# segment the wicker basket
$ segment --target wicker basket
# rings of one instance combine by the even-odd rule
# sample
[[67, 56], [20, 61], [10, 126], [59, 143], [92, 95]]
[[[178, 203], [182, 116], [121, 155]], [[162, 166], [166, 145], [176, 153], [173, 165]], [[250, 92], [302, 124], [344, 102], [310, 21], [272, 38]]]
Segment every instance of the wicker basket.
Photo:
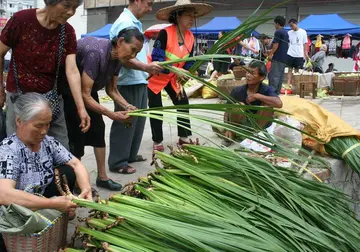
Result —
[[[246, 80], [218, 80], [217, 84], [218, 90], [222, 92], [223, 94], [230, 95], [231, 92], [234, 87], [241, 86], [246, 84]], [[218, 96], [220, 97], [218, 98], [224, 98], [222, 97]]]
[[334, 77], [333, 80], [333, 90], [335, 95], [354, 96], [360, 95], [360, 77]]
[[335, 72], [334, 71], [335, 77], [339, 77], [340, 75], [347, 74], [353, 74], [357, 72]]
[[240, 79], [240, 80], [244, 77], [246, 77], [246, 72], [247, 72], [245, 68], [241, 66], [237, 66], [233, 68], [233, 72], [235, 79]]
[[62, 214], [61, 216], [54, 220], [54, 224], [46, 228], [38, 233], [28, 235], [20, 234], [3, 234], [3, 238], [8, 252], [57, 252], [61, 248], [66, 246], [67, 231], [68, 223], [68, 214]]
[[309, 83], [309, 85], [305, 85], [304, 88], [304, 90], [305, 96], [309, 96], [312, 94], [313, 90], [312, 82], [313, 83], [318, 83], [318, 76], [316, 75], [293, 75], [292, 78], [292, 84], [293, 94], [300, 95], [300, 83]]

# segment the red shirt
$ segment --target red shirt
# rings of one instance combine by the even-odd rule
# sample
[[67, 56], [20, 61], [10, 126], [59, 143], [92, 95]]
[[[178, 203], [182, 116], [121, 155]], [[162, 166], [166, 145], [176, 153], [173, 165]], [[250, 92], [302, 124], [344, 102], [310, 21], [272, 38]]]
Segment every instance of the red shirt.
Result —
[[[48, 29], [43, 27], [36, 18], [36, 9], [28, 9], [15, 13], [13, 17], [8, 21], [1, 34], [0, 39], [3, 43], [12, 49], [12, 59], [15, 57], [20, 85], [22, 92], [32, 92], [45, 93], [51, 90], [53, 87], [56, 75], [58, 52], [60, 29], [60, 25], [55, 29]], [[64, 67], [66, 55], [75, 54], [77, 45], [75, 32], [73, 28], [70, 24], [66, 23], [65, 36], [64, 53], [62, 59], [61, 66]], [[11, 59], [7, 81], [6, 90], [10, 92], [16, 92], [17, 90], [13, 68], [13, 64]]]

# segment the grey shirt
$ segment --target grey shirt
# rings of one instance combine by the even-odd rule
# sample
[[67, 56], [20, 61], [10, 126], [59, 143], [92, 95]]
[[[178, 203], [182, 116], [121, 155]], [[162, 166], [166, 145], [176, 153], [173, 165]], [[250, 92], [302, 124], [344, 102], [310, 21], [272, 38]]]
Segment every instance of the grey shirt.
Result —
[[92, 92], [98, 91], [106, 86], [112, 80], [113, 76], [118, 76], [121, 66], [120, 61], [116, 59], [111, 59], [111, 52], [112, 46], [110, 40], [106, 39], [91, 37], [86, 37], [79, 40], [77, 48], [76, 59], [77, 65], [81, 74], [84, 72], [94, 81]]
[[319, 67], [322, 68], [325, 60], [326, 53], [324, 51], [320, 51], [318, 52], [314, 55], [312, 56], [311, 60], [317, 64], [315, 65]]

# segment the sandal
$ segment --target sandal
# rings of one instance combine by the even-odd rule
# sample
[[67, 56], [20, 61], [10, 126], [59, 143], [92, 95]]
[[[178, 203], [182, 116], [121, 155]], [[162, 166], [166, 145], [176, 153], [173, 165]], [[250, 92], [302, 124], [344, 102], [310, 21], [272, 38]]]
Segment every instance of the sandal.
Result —
[[143, 162], [147, 160], [146, 158], [145, 158], [141, 155], [137, 155], [134, 160], [128, 161], [128, 163]]
[[76, 215], [76, 212], [74, 211], [69, 211], [68, 214], [68, 220], [70, 221], [74, 219], [75, 219]]
[[194, 141], [191, 139], [189, 139], [189, 142], [185, 141], [184, 141], [180, 138], [179, 137], [178, 146], [182, 147], [180, 146], [187, 145], [200, 145], [199, 139], [197, 137], [196, 141]]
[[136, 169], [133, 167], [128, 165], [124, 165], [117, 168], [113, 168], [109, 170], [112, 172], [114, 172], [124, 174], [132, 174], [136, 172]]
[[153, 144], [153, 153], [155, 151], [164, 152], [164, 148], [163, 144]]

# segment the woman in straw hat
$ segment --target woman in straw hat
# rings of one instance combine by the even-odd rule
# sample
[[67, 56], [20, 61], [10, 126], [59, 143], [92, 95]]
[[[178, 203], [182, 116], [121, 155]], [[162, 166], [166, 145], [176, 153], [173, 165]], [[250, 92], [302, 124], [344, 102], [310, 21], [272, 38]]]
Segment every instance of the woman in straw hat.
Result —
[[[208, 14], [212, 9], [211, 5], [199, 3], [193, 3], [189, 0], [177, 0], [175, 5], [161, 9], [156, 14], [157, 19], [171, 23], [172, 25], [160, 31], [154, 45], [154, 49], [152, 53], [152, 61], [164, 61], [191, 57], [193, 55], [194, 43], [194, 37], [192, 33], [189, 29], [193, 26], [196, 18]], [[162, 107], [161, 92], [164, 88], [172, 100], [174, 105], [185, 105], [189, 104], [187, 96], [178, 80], [182, 77], [166, 70], [156, 76], [152, 76], [149, 80], [148, 88], [149, 108]], [[152, 129], [153, 151], [164, 151], [163, 142], [162, 120], [150, 119], [151, 129]], [[187, 138], [191, 135], [190, 126], [190, 119], [177, 118], [179, 142], [180, 145], [192, 142]], [[173, 66], [183, 71], [187, 71], [192, 66], [194, 62], [184, 62], [173, 64]], [[177, 111], [189, 114], [189, 110], [182, 109]]]

